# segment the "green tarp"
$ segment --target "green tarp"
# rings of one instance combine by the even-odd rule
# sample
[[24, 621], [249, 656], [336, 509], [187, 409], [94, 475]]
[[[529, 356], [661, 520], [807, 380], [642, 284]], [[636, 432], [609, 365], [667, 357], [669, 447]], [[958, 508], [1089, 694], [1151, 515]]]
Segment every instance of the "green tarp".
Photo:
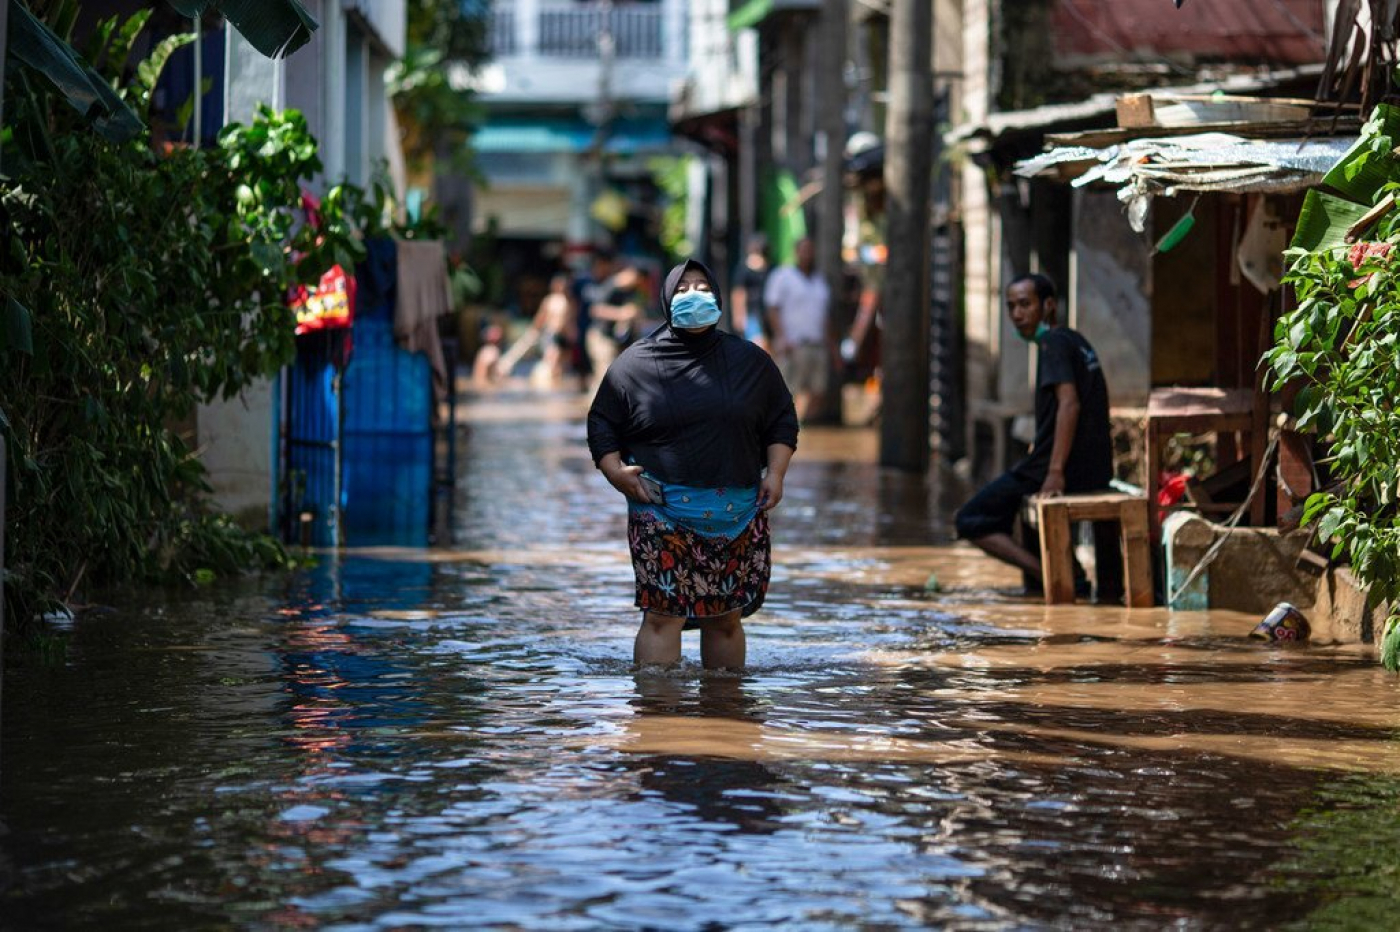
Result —
[[726, 21], [729, 31], [737, 31], [755, 26], [765, 18], [773, 9], [774, 0], [748, 0], [743, 5], [729, 14]]
[[789, 264], [794, 261], [796, 243], [807, 236], [805, 216], [800, 200], [801, 194], [795, 177], [790, 171], [777, 171], [765, 180], [761, 196], [761, 227], [769, 241], [770, 254], [774, 264]]

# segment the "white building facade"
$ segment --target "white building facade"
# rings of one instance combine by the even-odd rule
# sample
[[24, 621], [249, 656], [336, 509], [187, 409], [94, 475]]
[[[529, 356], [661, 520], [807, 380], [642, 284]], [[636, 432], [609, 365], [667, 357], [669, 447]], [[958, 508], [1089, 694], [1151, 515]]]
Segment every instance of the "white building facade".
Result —
[[490, 39], [493, 61], [473, 80], [489, 116], [472, 142], [486, 183], [478, 193], [473, 215], [478, 229], [490, 224], [504, 237], [564, 241], [571, 250], [581, 252], [618, 234], [596, 218], [595, 204], [604, 191], [646, 176], [646, 158], [673, 150], [665, 113], [672, 93], [685, 77], [687, 54], [687, 3], [682, 0], [494, 0], [491, 10]]

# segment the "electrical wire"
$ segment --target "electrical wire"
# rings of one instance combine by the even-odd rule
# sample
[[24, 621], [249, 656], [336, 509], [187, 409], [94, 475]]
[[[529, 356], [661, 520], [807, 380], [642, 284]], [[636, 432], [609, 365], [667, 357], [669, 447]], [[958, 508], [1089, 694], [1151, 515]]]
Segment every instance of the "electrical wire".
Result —
[[[1239, 522], [1260, 488], [1270, 460], [1278, 445], [1278, 435], [1276, 434], [1270, 439], [1246, 498], [1225, 523], [1225, 533], [1215, 540], [1191, 571], [1181, 585], [1172, 591], [1168, 574], [1166, 603], [1169, 607], [1184, 593], [1206, 567], [1214, 560], [1225, 543], [1237, 528]], [[1155, 507], [1155, 503], [1149, 502], [1149, 507]]]

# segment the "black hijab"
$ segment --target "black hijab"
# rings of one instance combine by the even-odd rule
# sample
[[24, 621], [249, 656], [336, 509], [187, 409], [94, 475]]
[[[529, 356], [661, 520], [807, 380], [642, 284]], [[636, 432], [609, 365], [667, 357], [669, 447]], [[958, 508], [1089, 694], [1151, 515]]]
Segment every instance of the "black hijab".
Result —
[[798, 428], [791, 397], [770, 357], [754, 344], [712, 326], [696, 333], [670, 326], [670, 304], [687, 269], [699, 269], [710, 283], [717, 301], [721, 300], [715, 277], [703, 263], [690, 258], [674, 267], [665, 278], [662, 296], [667, 323], [623, 352], [611, 365], [594, 400], [588, 419], [588, 440], [595, 462], [615, 450], [661, 480], [699, 487], [744, 486], [756, 484], [770, 444], [784, 443], [795, 448]]
[[658, 344], [657, 350], [666, 355], [676, 354], [683, 356], [701, 354], [712, 350], [719, 340], [721, 333], [717, 324], [696, 333], [671, 326], [671, 305], [682, 278], [687, 270], [692, 269], [700, 271], [708, 281], [717, 303], [722, 308], [722, 296], [715, 276], [705, 264], [693, 258], [689, 258], [672, 268], [665, 279], [662, 291], [662, 305], [666, 323], [651, 335]]

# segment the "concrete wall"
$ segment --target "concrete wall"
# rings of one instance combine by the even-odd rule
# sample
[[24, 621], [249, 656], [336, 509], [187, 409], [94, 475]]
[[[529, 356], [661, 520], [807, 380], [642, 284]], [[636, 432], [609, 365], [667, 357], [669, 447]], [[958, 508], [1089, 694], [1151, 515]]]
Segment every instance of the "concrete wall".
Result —
[[1153, 243], [1149, 235], [1132, 232], [1114, 191], [1079, 190], [1074, 194], [1074, 224], [1071, 281], [1072, 313], [1069, 322], [1089, 339], [1099, 354], [1109, 386], [1111, 403], [1116, 406], [1145, 406], [1150, 388], [1151, 367], [1153, 270], [1150, 257]]
[[[970, 400], [994, 397], [992, 364], [1000, 347], [999, 271], [995, 257], [1000, 254], [999, 232], [995, 227], [984, 170], [969, 158], [963, 158], [960, 167], [960, 210], [965, 240], [964, 261], [968, 395]], [[980, 124], [990, 112], [989, 65], [990, 10], [987, 0], [969, 0], [964, 7], [963, 34], [963, 79], [960, 97], [960, 120]]]
[[689, 10], [689, 45], [685, 85], [673, 102], [673, 118], [712, 113], [751, 103], [758, 96], [758, 33], [750, 28], [731, 34], [726, 23], [729, 6], [728, 0], [692, 0]]
[[377, 52], [385, 58], [394, 59], [402, 56], [406, 45], [406, 0], [340, 0], [342, 10], [357, 21], [375, 44]]
[[[383, 76], [391, 54], [402, 53], [404, 0], [376, 0], [372, 3], [349, 0], [303, 0], [320, 25], [308, 44], [279, 63], [263, 57], [233, 30], [228, 30], [224, 109], [228, 122], [249, 122], [260, 104], [301, 109], [320, 145], [325, 180], [367, 182], [373, 164], [386, 156], [388, 140]], [[196, 413], [198, 444], [218, 505], [248, 527], [271, 528], [275, 519], [273, 507], [276, 484], [276, 414], [279, 399], [276, 382], [267, 379], [251, 386], [235, 399], [201, 406]], [[347, 124], [355, 126], [354, 144], [346, 145]], [[354, 74], [347, 74], [347, 60], [358, 63]], [[349, 42], [356, 42], [354, 54], [347, 55]], [[358, 91], [346, 98], [351, 83]], [[353, 115], [348, 110], [348, 100], [354, 102]]]
[[289, 77], [284, 88], [286, 107], [300, 111], [305, 116], [313, 134], [321, 141], [327, 134], [327, 117], [322, 77], [327, 73], [327, 51], [325, 17], [320, 0], [302, 0], [303, 4], [322, 26], [313, 32], [311, 40], [286, 61]]
[[1174, 513], [1164, 523], [1164, 535], [1168, 542], [1167, 576], [1171, 587], [1180, 586], [1220, 539], [1226, 537], [1212, 560], [1201, 570], [1176, 607], [1183, 610], [1222, 609], [1251, 613], [1262, 619], [1280, 602], [1290, 602], [1309, 620], [1313, 643], [1371, 644], [1389, 612], [1388, 604], [1375, 604], [1347, 567], [1326, 567], [1304, 555], [1310, 535], [1306, 530], [1284, 534], [1273, 528], [1238, 528], [1231, 531], [1194, 514]]
[[[1195, 224], [1187, 237], [1170, 250], [1152, 259], [1154, 279], [1171, 284], [1152, 293], [1151, 374], [1154, 385], [1215, 385], [1217, 364], [1217, 318], [1220, 313], [1218, 293], [1220, 274], [1229, 274], [1218, 266], [1216, 199], [1207, 195], [1195, 203]], [[1150, 229], [1155, 238], [1160, 238], [1183, 216], [1191, 203], [1190, 199], [1157, 197], [1153, 201]]]
[[[239, 397], [200, 406], [196, 413], [198, 449], [209, 476], [216, 504], [247, 528], [269, 529], [273, 522], [274, 456], [273, 433], [274, 389], [272, 381], [261, 381], [249, 387]], [[258, 104], [280, 100], [286, 63], [274, 63], [260, 54], [232, 28], [228, 31], [224, 111], [229, 122], [248, 122], [253, 118]]]

